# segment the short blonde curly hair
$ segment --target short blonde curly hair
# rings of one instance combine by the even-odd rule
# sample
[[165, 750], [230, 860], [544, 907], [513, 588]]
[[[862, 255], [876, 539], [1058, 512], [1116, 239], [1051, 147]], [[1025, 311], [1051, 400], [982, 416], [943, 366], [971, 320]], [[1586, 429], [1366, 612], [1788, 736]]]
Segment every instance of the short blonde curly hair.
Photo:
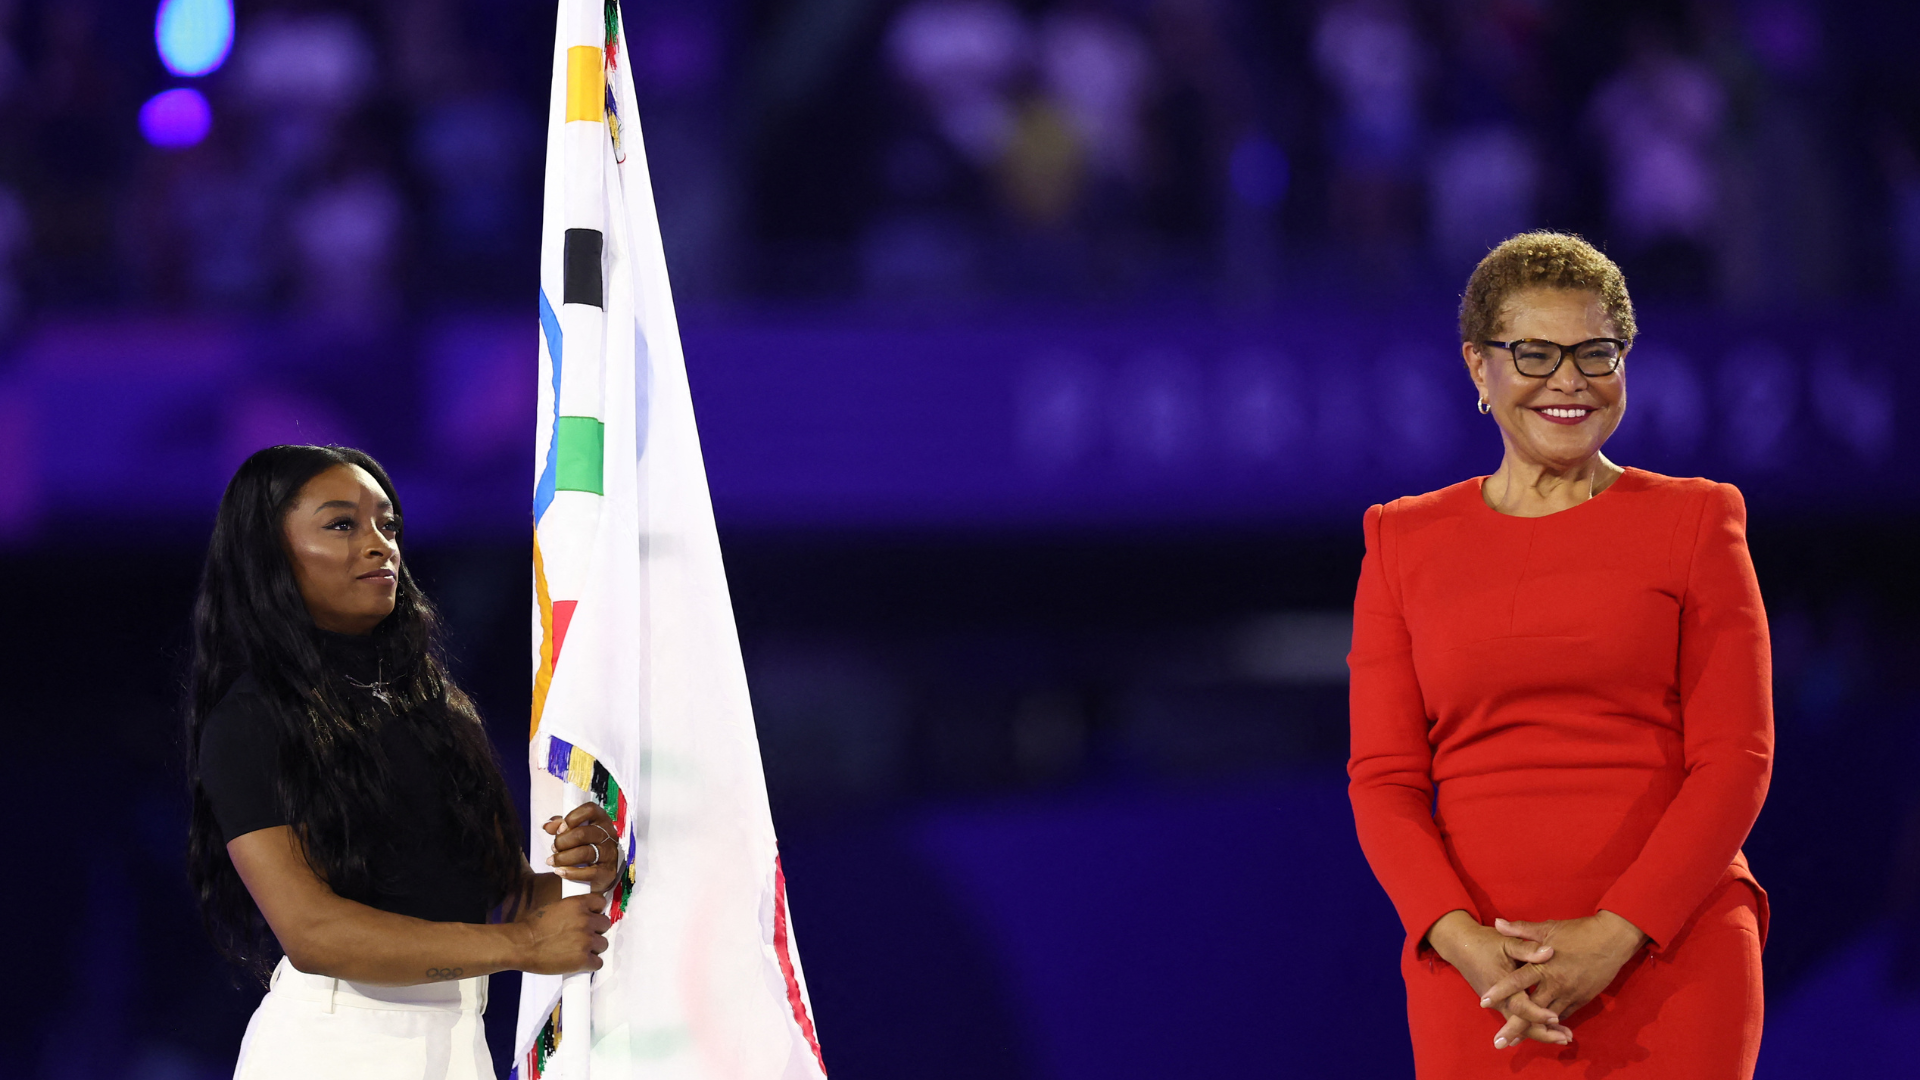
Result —
[[1515, 293], [1531, 288], [1587, 289], [1598, 295], [1617, 336], [1631, 346], [1637, 332], [1633, 309], [1622, 271], [1610, 258], [1578, 235], [1546, 231], [1533, 231], [1515, 235], [1488, 252], [1471, 274], [1460, 303], [1459, 324], [1463, 342], [1477, 343], [1491, 338], [1498, 332], [1504, 309]]

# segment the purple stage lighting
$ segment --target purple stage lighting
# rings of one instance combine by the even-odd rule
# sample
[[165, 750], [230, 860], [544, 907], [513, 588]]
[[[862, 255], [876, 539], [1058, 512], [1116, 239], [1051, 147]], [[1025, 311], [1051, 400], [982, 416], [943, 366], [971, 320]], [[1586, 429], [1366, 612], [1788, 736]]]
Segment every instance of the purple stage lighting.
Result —
[[1248, 205], [1261, 209], [1270, 209], [1279, 203], [1286, 193], [1289, 181], [1289, 164], [1284, 151], [1272, 140], [1260, 134], [1249, 134], [1241, 139], [1233, 149], [1229, 161], [1230, 181], [1235, 194]]
[[143, 135], [152, 145], [168, 149], [177, 149], [191, 146], [201, 141], [210, 130], [211, 112], [207, 100], [199, 91], [188, 88], [177, 88], [161, 92], [146, 102], [140, 110], [139, 123]]
[[1248, 135], [1240, 139], [1227, 163], [1227, 174], [1233, 183], [1233, 193], [1249, 206], [1270, 210], [1286, 196], [1286, 152], [1264, 135]]

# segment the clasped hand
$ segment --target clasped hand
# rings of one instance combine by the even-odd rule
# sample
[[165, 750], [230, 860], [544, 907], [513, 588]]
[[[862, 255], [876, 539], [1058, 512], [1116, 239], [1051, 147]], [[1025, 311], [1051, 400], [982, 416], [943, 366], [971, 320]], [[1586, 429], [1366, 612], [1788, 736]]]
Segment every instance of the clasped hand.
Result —
[[1577, 919], [1530, 922], [1497, 919], [1491, 928], [1478, 924], [1466, 912], [1455, 910], [1434, 925], [1428, 940], [1442, 958], [1456, 968], [1480, 997], [1480, 1004], [1506, 1018], [1495, 1038], [1496, 1049], [1516, 1046], [1524, 1037], [1558, 1046], [1572, 1042], [1572, 1032], [1563, 1021], [1607, 987], [1647, 938], [1631, 922], [1608, 911]]
[[571, 881], [587, 883], [594, 893], [604, 893], [613, 885], [619, 866], [620, 851], [613, 823], [600, 805], [589, 802], [576, 807], [563, 818], [553, 817], [543, 824], [543, 829], [554, 837], [554, 851], [547, 861], [559, 875]]

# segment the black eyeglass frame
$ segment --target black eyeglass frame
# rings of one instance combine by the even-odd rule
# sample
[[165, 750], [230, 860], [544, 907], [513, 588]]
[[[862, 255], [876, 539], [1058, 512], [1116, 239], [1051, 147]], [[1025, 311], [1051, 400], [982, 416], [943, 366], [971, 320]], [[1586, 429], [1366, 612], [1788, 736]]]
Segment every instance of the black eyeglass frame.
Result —
[[[1542, 379], [1551, 378], [1570, 355], [1574, 355], [1583, 347], [1601, 342], [1613, 343], [1619, 350], [1604, 371], [1594, 372], [1584, 368], [1575, 356], [1575, 367], [1584, 377], [1599, 378], [1616, 374], [1628, 350], [1628, 344], [1619, 338], [1601, 337], [1583, 341], [1570, 346], [1542, 339], [1517, 339], [1510, 341], [1485, 340], [1478, 344], [1508, 349], [1517, 374], [1523, 377]], [[1559, 351], [1557, 358], [1547, 372], [1538, 375], [1527, 372], [1520, 367], [1517, 347], [1528, 344], [1550, 346]]]

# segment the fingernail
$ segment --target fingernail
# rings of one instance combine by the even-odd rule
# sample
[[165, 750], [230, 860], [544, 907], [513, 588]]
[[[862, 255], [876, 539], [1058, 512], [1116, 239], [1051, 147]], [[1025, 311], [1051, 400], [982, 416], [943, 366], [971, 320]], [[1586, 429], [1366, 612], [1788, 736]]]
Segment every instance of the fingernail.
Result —
[[1485, 1008], [1490, 1006], [1491, 1002], [1491, 997], [1482, 997], [1479, 1002], [1480, 1007]]
[[551, 866], [556, 865], [555, 856], [549, 855], [546, 859], [546, 864]]
[[1504, 1049], [1507, 1044], [1504, 1037], [1497, 1037], [1494, 1044], [1496, 1049]]
[[1553, 1014], [1548, 1014], [1547, 1023], [1556, 1024], [1560, 1022], [1558, 1016]]

